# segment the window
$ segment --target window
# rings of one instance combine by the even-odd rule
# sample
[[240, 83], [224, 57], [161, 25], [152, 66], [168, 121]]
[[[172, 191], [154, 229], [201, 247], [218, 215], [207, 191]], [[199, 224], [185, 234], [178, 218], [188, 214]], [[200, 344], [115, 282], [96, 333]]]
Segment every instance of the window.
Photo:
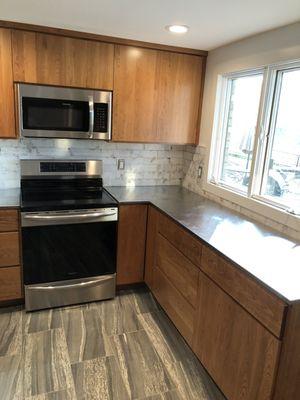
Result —
[[259, 200], [298, 215], [300, 214], [300, 63], [290, 63], [284, 65], [270, 66], [263, 69], [229, 75], [222, 77], [222, 84], [218, 119], [215, 131], [210, 162], [209, 182], [247, 197]]

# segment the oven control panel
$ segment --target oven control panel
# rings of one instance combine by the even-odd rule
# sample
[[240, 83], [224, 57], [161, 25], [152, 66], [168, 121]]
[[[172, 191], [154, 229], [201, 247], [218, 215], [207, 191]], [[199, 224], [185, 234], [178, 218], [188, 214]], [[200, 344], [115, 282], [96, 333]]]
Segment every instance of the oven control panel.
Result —
[[41, 162], [40, 165], [40, 172], [45, 173], [51, 173], [60, 172], [58, 173], [65, 172], [86, 172], [86, 163], [84, 162]]

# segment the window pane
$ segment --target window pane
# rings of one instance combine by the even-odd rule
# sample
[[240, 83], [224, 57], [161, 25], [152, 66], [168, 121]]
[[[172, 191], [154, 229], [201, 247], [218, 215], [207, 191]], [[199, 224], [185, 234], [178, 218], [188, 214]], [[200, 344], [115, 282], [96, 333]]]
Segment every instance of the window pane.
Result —
[[282, 73], [279, 101], [276, 115], [273, 115], [274, 123], [275, 127], [273, 140], [270, 144], [271, 147], [270, 156], [267, 162], [267, 171], [264, 182], [263, 194], [292, 209], [297, 212], [300, 212], [300, 69], [288, 71]]
[[243, 192], [247, 192], [249, 181], [256, 126], [258, 114], [261, 91], [263, 78], [263, 74], [259, 74], [249, 76], [236, 78], [231, 80], [231, 88], [228, 108], [228, 112], [223, 159], [220, 175], [220, 181]]

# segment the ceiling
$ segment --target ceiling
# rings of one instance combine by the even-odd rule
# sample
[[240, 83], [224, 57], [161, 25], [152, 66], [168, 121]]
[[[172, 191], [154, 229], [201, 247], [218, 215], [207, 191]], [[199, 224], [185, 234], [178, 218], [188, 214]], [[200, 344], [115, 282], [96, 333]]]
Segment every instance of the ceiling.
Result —
[[[270, 29], [300, 20], [300, 0], [153, 0], [0, 0], [0, 19], [64, 28], [107, 35], [206, 50], [209, 50], [239, 39]], [[188, 33], [180, 36], [169, 33], [164, 28], [167, 24], [187, 24], [190, 28]]]

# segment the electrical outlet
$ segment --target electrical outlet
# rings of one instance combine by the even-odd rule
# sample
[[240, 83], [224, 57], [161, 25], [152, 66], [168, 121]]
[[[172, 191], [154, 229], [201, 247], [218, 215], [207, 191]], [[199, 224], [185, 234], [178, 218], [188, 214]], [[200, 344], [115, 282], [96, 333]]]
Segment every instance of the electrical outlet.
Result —
[[117, 164], [117, 169], [120, 170], [124, 170], [125, 168], [125, 160], [123, 159], [118, 159]]
[[202, 177], [203, 167], [201, 166], [199, 166], [198, 171], [198, 177], [201, 178]]

